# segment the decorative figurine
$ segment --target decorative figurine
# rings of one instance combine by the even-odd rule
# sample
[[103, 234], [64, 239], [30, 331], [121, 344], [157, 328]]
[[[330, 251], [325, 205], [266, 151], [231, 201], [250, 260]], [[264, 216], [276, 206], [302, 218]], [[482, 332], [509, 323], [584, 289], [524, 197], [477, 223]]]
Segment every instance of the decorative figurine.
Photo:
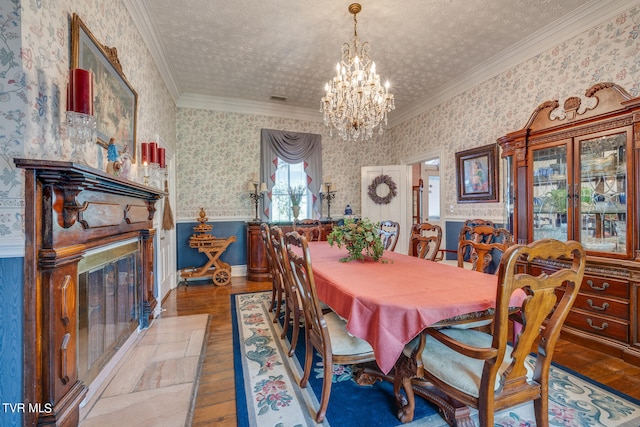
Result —
[[117, 147], [115, 143], [115, 138], [111, 138], [108, 145], [107, 154], [107, 159], [108, 161], [106, 169], [107, 173], [118, 176], [122, 168], [122, 162], [121, 162]]
[[132, 164], [130, 155], [128, 151], [128, 147], [129, 146], [125, 145], [121, 154], [120, 153], [120, 158], [122, 165], [120, 172], [120, 176], [126, 179], [130, 179], [131, 170]]
[[347, 204], [346, 208], [345, 209], [344, 215], [347, 216], [347, 215], [351, 215], [353, 214], [352, 209], [350, 205], [351, 204]]

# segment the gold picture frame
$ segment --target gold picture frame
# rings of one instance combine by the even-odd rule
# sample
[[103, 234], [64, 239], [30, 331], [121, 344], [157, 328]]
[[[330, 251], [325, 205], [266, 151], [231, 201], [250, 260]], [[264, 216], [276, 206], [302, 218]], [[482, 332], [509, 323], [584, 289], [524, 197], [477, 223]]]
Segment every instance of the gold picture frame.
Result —
[[79, 68], [92, 71], [94, 76], [94, 112], [96, 117], [97, 137], [97, 143], [106, 148], [111, 138], [115, 138], [120, 153], [126, 147], [132, 162], [136, 161], [137, 93], [126, 79], [117, 55], [117, 49], [105, 46], [98, 42], [77, 14], [73, 13], [71, 20], [71, 68]]

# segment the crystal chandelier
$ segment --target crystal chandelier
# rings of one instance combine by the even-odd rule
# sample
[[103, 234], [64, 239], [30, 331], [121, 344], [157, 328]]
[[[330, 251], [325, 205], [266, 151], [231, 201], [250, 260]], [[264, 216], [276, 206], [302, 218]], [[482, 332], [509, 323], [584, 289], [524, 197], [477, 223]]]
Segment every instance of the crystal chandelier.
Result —
[[395, 108], [393, 94], [389, 93], [389, 81], [385, 83], [384, 87], [380, 85], [380, 77], [376, 72], [376, 66], [369, 56], [369, 42], [360, 43], [357, 34], [357, 21], [356, 16], [361, 10], [361, 5], [353, 2], [348, 9], [354, 20], [354, 33], [351, 43], [344, 43], [342, 47], [342, 59], [336, 66], [336, 75], [325, 86], [325, 95], [321, 100], [320, 112], [323, 113], [325, 125], [335, 127], [339, 135], [345, 140], [368, 140], [373, 134], [374, 129], [378, 126], [378, 133], [382, 134], [383, 130], [381, 124], [382, 119], [387, 125], [387, 113]]

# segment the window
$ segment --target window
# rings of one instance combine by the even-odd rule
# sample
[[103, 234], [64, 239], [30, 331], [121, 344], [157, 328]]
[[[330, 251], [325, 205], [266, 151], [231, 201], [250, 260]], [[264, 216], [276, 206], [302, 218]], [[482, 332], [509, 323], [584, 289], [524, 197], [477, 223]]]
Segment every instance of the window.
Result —
[[261, 182], [267, 183], [268, 195], [264, 200], [263, 209], [261, 216], [263, 220], [274, 221], [290, 221], [292, 217], [291, 203], [288, 193], [289, 186], [301, 185], [307, 189], [307, 195], [303, 198], [302, 205], [298, 218], [321, 218], [321, 207], [320, 198], [322, 170], [322, 151], [321, 136], [316, 134], [301, 133], [268, 129], [261, 129], [261, 164], [260, 168]]
[[440, 220], [440, 176], [428, 175], [428, 218], [432, 220]]
[[[272, 189], [272, 198], [271, 221], [276, 222], [286, 222], [293, 221], [293, 215], [291, 207], [291, 201], [289, 196], [288, 189], [299, 186], [307, 187], [307, 175], [304, 170], [304, 162], [290, 164], [279, 158], [278, 159], [274, 185]], [[311, 218], [310, 206], [311, 207], [309, 190], [307, 189], [306, 194], [302, 199], [299, 219]]]

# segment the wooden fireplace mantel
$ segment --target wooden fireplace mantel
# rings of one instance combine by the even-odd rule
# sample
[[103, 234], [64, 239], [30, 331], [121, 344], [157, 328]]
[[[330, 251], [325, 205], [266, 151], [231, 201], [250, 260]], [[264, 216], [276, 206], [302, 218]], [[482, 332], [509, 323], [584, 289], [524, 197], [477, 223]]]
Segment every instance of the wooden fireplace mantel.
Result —
[[53, 409], [49, 412], [24, 413], [23, 424], [29, 426], [41, 425], [76, 426], [79, 421], [79, 406], [87, 392], [87, 387], [78, 379], [76, 353], [78, 324], [76, 318], [77, 298], [78, 263], [88, 250], [131, 239], [139, 240], [141, 268], [137, 274], [142, 291], [140, 302], [145, 306], [141, 313], [152, 313], [156, 303], [153, 293], [153, 221], [156, 201], [165, 195], [163, 191], [120, 178], [86, 166], [70, 162], [28, 159], [13, 159], [16, 166], [25, 170], [25, 211], [24, 308], [24, 403]]

